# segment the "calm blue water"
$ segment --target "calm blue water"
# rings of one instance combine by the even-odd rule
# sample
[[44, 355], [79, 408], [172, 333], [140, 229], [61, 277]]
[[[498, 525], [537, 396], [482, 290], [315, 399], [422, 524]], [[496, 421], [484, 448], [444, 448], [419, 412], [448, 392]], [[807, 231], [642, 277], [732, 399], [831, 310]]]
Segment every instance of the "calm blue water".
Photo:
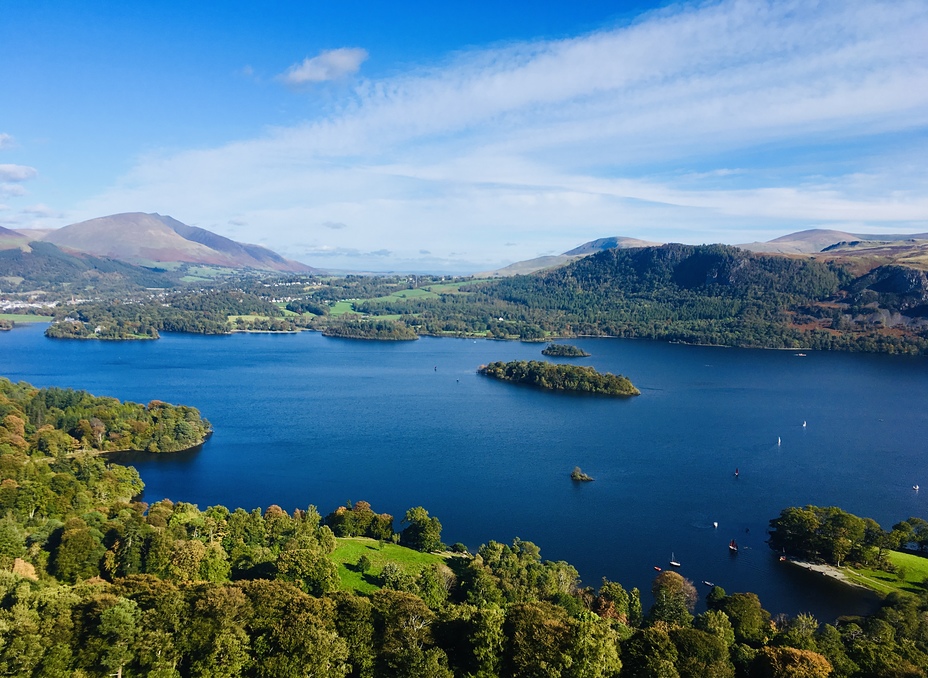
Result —
[[[573, 341], [593, 355], [577, 362], [628, 376], [643, 392], [639, 398], [620, 400], [546, 393], [476, 376], [475, 367], [494, 360], [540, 359], [541, 344], [426, 338], [416, 342], [378, 343], [325, 338], [316, 333], [214, 337], [167, 335], [157, 342], [88, 342], [48, 340], [41, 325], [0, 333], [0, 374], [40, 386], [72, 387], [140, 402], [158, 399], [197, 406], [214, 425], [216, 434], [199, 451], [167, 456], [133, 455], [145, 483], [147, 502], [168, 497], [201, 505], [295, 508], [315, 504], [324, 515], [346, 501], [365, 500], [400, 519], [408, 507], [423, 505], [443, 522], [443, 541], [476, 547], [491, 539], [509, 543], [515, 536], [538, 543], [545, 558], [572, 562], [587, 585], [598, 585], [603, 576], [648, 591], [655, 565], [665, 567], [672, 554], [682, 563], [681, 573], [695, 581], [710, 580], [730, 591], [755, 591], [772, 612], [811, 611], [823, 620], [870, 609], [872, 601], [820, 577], [780, 563], [765, 544], [767, 522], [790, 505], [835, 505], [888, 526], [911, 515], [926, 517], [927, 497], [910, 489], [916, 483], [928, 489], [925, 449], [928, 429], [928, 359], [902, 357], [725, 349], [628, 340], [588, 339]], [[579, 485], [569, 480], [569, 470], [578, 465], [597, 480]], [[731, 558], [726, 544], [735, 537], [742, 549]]]

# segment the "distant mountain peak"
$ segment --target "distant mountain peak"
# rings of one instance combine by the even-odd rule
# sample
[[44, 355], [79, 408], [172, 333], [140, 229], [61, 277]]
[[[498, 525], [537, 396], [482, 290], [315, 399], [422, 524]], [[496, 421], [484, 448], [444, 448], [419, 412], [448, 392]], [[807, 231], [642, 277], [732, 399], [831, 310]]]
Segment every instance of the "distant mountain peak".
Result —
[[46, 234], [42, 239], [68, 249], [136, 264], [147, 265], [181, 262], [244, 269], [310, 273], [316, 270], [306, 264], [286, 259], [269, 249], [257, 245], [243, 244], [202, 228], [188, 225], [170, 216], [153, 213], [130, 212], [105, 216], [69, 225]]
[[655, 246], [662, 244], [658, 242], [641, 240], [635, 238], [620, 236], [613, 236], [590, 241], [563, 254], [570, 256], [582, 256], [608, 249], [620, 249]]

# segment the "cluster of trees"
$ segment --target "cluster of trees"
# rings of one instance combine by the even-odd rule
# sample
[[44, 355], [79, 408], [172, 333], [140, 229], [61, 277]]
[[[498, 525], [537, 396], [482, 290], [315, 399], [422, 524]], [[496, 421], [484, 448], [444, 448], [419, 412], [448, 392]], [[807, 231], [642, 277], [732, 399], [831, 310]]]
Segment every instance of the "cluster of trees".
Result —
[[419, 338], [416, 332], [404, 323], [400, 321], [377, 319], [361, 319], [347, 318], [325, 324], [322, 331], [325, 336], [357, 339], [378, 340], [415, 340]]
[[518, 361], [502, 362], [498, 361], [478, 367], [478, 373], [501, 380], [536, 386], [545, 389], [619, 396], [639, 395], [640, 391], [625, 376], [608, 373], [600, 373], [591, 367], [548, 363], [543, 361]]
[[386, 514], [378, 514], [373, 511], [369, 503], [365, 501], [358, 501], [352, 506], [350, 502], [346, 505], [339, 507], [334, 511], [326, 516], [324, 521], [337, 537], [353, 537], [357, 536], [368, 537], [379, 540], [386, 540], [391, 538], [393, 534], [393, 516]]
[[804, 558], [824, 561], [839, 566], [849, 561], [861, 565], [876, 567], [886, 567], [885, 554], [887, 550], [904, 548], [914, 545], [920, 550], [928, 550], [928, 521], [914, 516], [894, 525], [890, 531], [884, 531], [876, 521], [851, 514], [837, 507], [821, 507], [808, 505], [804, 507], [792, 507], [784, 509], [778, 517], [770, 521], [769, 544], [772, 549]]
[[550, 343], [542, 350], [542, 354], [549, 357], [589, 357], [590, 354], [583, 350], [573, 345], [565, 344]]
[[296, 322], [286, 318], [244, 317], [236, 317], [232, 323], [233, 331], [274, 332], [292, 332], [297, 331], [303, 327], [302, 323]]
[[96, 397], [84, 391], [55, 388], [38, 389], [25, 382], [15, 383], [0, 377], [0, 419], [3, 423], [0, 433], [0, 452], [6, 447], [21, 453], [60, 457], [80, 450], [104, 452], [133, 450], [155, 452], [171, 452], [191, 448], [204, 442], [211, 432], [211, 426], [194, 407], [178, 406], [155, 400], [145, 405], [104, 397]]

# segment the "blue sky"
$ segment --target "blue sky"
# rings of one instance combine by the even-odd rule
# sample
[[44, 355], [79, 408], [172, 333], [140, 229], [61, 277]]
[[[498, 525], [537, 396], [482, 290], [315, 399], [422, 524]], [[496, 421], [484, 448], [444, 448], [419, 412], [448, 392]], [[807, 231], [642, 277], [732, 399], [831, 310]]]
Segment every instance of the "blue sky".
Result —
[[0, 13], [0, 224], [9, 228], [49, 228], [122, 211], [159, 212], [244, 242], [258, 243], [324, 269], [471, 272], [565, 250], [595, 238], [620, 235], [658, 241], [737, 243], [764, 240], [805, 228], [831, 228], [860, 233], [928, 232], [928, 4], [921, 0], [719, 1], [692, 3], [616, 2], [275, 2], [84, 2], [3, 0]]

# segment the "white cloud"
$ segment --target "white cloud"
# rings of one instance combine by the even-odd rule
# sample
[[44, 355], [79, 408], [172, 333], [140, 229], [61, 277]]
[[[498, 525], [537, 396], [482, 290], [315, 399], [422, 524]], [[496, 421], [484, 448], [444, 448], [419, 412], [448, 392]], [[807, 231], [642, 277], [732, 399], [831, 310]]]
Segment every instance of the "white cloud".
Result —
[[25, 195], [26, 191], [20, 184], [37, 176], [37, 172], [35, 168], [23, 165], [9, 164], [0, 164], [0, 196], [11, 197], [19, 197]]
[[6, 133], [0, 133], [0, 149], [8, 148], [14, 146], [14, 140], [12, 136]]
[[295, 86], [334, 80], [356, 73], [362, 64], [368, 57], [367, 51], [360, 48], [340, 48], [321, 52], [316, 56], [311, 58], [307, 57], [302, 62], [292, 65], [283, 73], [277, 78], [288, 85]]
[[37, 170], [32, 167], [22, 165], [8, 164], [0, 164], [0, 182], [22, 182], [34, 178], [37, 174]]
[[[921, 169], [928, 146], [928, 6], [920, 0], [881, 2], [842, 0], [802, 1], [726, 0], [657, 11], [632, 25], [558, 41], [525, 43], [459, 54], [447, 63], [388, 79], [362, 82], [333, 114], [222, 147], [143, 159], [120, 183], [81, 207], [86, 217], [131, 210], [168, 212], [183, 220], [214, 222], [235, 216], [248, 224], [240, 240], [260, 238], [282, 253], [307, 260], [316, 255], [358, 266], [417, 260], [424, 247], [444, 263], [457, 251], [479, 266], [568, 249], [599, 236], [626, 235], [658, 240], [747, 242], [760, 233], [780, 234], [806, 227], [853, 222], [864, 228], [928, 229], [928, 173]], [[332, 56], [349, 50], [334, 50], [297, 64], [279, 78], [290, 83], [316, 82], [356, 70], [367, 54]]]

